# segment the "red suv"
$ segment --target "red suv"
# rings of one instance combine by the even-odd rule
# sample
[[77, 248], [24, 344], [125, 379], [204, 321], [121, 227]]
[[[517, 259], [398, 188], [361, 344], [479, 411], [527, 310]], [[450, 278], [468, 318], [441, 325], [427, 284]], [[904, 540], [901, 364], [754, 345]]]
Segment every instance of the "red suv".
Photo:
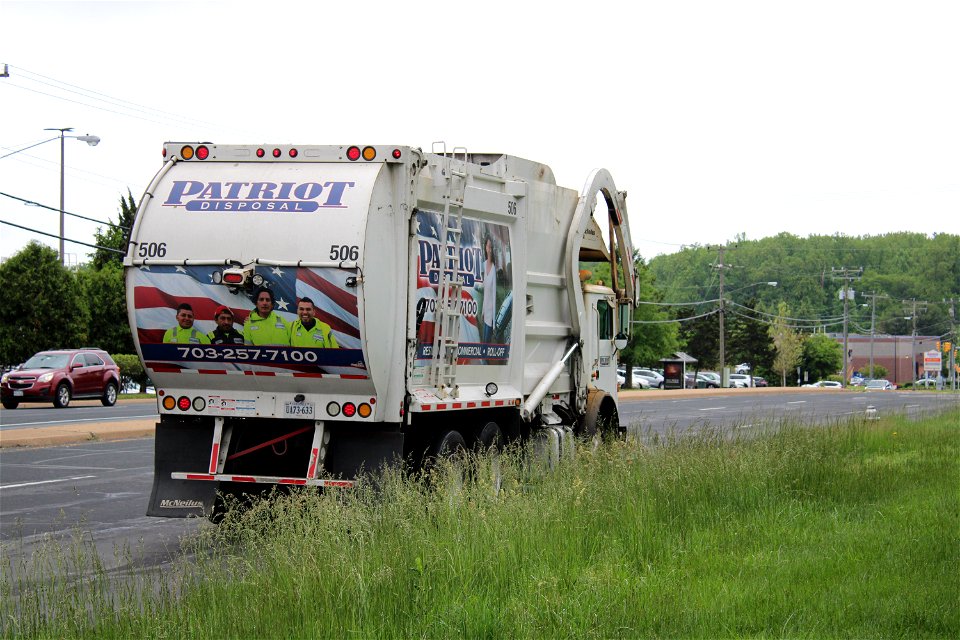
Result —
[[33, 356], [18, 368], [3, 374], [0, 384], [0, 399], [4, 408], [13, 410], [22, 402], [52, 402], [58, 408], [66, 407], [73, 398], [99, 398], [104, 406], [113, 406], [117, 399], [120, 377], [119, 368], [106, 351], [94, 348], [44, 351]]

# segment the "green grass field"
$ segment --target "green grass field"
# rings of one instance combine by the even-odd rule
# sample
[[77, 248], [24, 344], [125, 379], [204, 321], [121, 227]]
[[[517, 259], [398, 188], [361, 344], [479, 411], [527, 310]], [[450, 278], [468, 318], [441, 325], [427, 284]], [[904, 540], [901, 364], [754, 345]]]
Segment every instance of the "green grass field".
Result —
[[[548, 473], [513, 456], [502, 456], [503, 490], [495, 496], [482, 460], [474, 483], [426, 484], [389, 476], [379, 488], [320, 496], [302, 493], [234, 514], [190, 543], [191, 559], [162, 572], [118, 579], [95, 570], [96, 559], [82, 551], [60, 551], [60, 558], [33, 564], [31, 579], [4, 580], [0, 613], [5, 636], [128, 638], [635, 638], [640, 637], [957, 638], [960, 631], [960, 417], [956, 412], [914, 422], [892, 417], [878, 422], [855, 421], [822, 428], [782, 425], [773, 434], [737, 441], [708, 435], [645, 447], [635, 443], [613, 443], [594, 451], [581, 446], [575, 459]], [[92, 561], [92, 576], [79, 582], [61, 577]]]

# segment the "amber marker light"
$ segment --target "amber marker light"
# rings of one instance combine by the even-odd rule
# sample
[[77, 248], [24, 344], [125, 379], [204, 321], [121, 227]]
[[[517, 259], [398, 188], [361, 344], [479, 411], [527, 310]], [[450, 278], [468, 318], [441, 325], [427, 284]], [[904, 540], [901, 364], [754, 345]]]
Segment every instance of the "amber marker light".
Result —
[[176, 406], [176, 399], [172, 396], [166, 396], [163, 400], [163, 408], [166, 410], [173, 410]]
[[373, 146], [368, 146], [363, 149], [362, 154], [364, 160], [369, 161], [375, 159], [376, 155], [376, 150]]
[[194, 151], [193, 147], [189, 146], [183, 146], [180, 151], [181, 158], [185, 160], [191, 160], [194, 156]]
[[361, 403], [357, 410], [358, 415], [362, 418], [367, 418], [372, 414], [372, 409], [370, 405], [366, 403]]

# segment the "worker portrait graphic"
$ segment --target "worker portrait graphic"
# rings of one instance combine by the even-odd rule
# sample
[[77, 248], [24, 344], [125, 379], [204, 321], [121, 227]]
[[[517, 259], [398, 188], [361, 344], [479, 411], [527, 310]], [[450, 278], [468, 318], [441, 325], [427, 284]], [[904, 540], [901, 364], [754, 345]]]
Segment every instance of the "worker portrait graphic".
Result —
[[356, 277], [357, 269], [289, 267], [260, 267], [256, 285], [246, 281], [236, 285], [224, 281], [224, 267], [211, 266], [147, 265], [131, 270], [136, 335], [146, 366], [156, 371], [175, 372], [192, 369], [205, 373], [252, 373], [284, 375], [333, 375], [367, 377], [367, 370], [361, 347], [361, 333], [356, 288], [347, 286], [348, 278]]
[[[441, 233], [442, 213], [420, 209], [417, 214], [417, 300], [416, 305], [417, 325], [417, 367], [428, 367], [432, 358], [435, 329], [440, 314], [436, 311], [440, 302], [441, 262], [449, 280], [455, 278], [461, 283], [460, 300], [455, 302], [459, 308], [458, 365], [507, 365], [510, 354], [513, 296], [512, 253], [508, 226], [463, 217], [458, 259], [441, 260], [443, 241]], [[447, 243], [448, 257], [457, 251], [452, 233]]]

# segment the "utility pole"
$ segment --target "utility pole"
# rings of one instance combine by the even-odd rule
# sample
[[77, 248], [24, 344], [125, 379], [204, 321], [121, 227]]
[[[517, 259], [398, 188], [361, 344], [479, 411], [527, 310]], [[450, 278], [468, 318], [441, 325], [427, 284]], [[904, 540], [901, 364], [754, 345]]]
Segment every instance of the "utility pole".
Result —
[[871, 323], [870, 346], [869, 371], [869, 377], [874, 379], [874, 355], [875, 325], [876, 303], [877, 298], [888, 298], [889, 296], [883, 294], [879, 294], [875, 291], [871, 294], [863, 296], [871, 299]]
[[957, 391], [957, 378], [956, 363], [954, 355], [956, 351], [958, 342], [960, 342], [960, 335], [958, 335], [956, 320], [956, 300], [951, 298], [952, 299], [943, 301], [950, 304], [949, 311], [951, 322], [951, 331], [953, 339], [949, 349], [948, 358], [948, 363], [951, 382], [951, 389]]
[[863, 270], [862, 267], [855, 269], [850, 269], [843, 267], [838, 268], [831, 268], [831, 276], [835, 279], [840, 279], [845, 281], [841, 293], [841, 298], [844, 302], [843, 319], [843, 361], [842, 384], [844, 388], [848, 386], [848, 361], [849, 363], [848, 331], [849, 299], [856, 294], [849, 286], [850, 282], [860, 278]]
[[[911, 341], [911, 383], [916, 383], [917, 377], [916, 357], [915, 348], [917, 329], [917, 316], [918, 312], [926, 312], [928, 303], [923, 301], [919, 302], [915, 299], [903, 301], [905, 312], [911, 313], [912, 324]], [[917, 309], [920, 304], [921, 308]]]
[[708, 247], [708, 249], [716, 249], [718, 252], [718, 260], [715, 268], [719, 270], [719, 363], [721, 374], [721, 387], [726, 387], [728, 384], [728, 374], [725, 364], [725, 325], [724, 273], [725, 269], [730, 268], [724, 261], [724, 256], [727, 248], [724, 244], [720, 246]]

